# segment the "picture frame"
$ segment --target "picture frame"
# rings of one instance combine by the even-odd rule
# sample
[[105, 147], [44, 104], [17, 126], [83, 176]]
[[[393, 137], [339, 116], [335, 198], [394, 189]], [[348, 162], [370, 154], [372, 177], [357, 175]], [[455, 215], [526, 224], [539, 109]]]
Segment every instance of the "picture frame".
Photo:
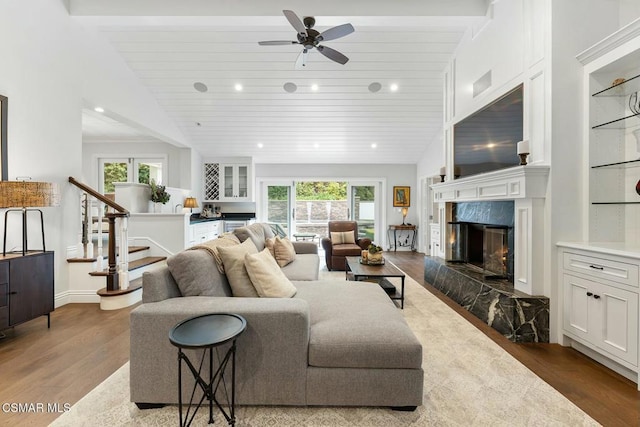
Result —
[[8, 99], [6, 96], [0, 95], [0, 180], [4, 181], [8, 180], [8, 165], [7, 146], [8, 130], [7, 132], [8, 124]]
[[410, 186], [393, 186], [393, 207], [410, 207]]

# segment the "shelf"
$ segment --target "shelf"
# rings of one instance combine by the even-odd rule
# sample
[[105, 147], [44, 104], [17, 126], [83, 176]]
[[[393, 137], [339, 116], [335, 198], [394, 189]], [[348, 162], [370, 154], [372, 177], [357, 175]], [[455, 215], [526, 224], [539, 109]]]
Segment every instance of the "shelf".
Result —
[[640, 201], [636, 201], [638, 202], [593, 202], [590, 204], [595, 205], [627, 205], [640, 204]]
[[628, 126], [623, 122], [630, 118], [638, 117], [640, 120], [640, 115], [636, 114], [632, 114], [627, 116], [610, 121], [600, 124], [593, 126], [592, 129], [626, 129]]
[[592, 97], [616, 97], [627, 96], [635, 92], [640, 91], [640, 74], [630, 78], [619, 84], [611, 86], [593, 94]]
[[640, 159], [636, 159], [636, 160], [625, 161], [606, 164], [591, 166], [592, 169], [602, 168], [606, 168], [610, 167], [615, 168], [623, 168], [637, 164], [637, 166], [640, 166]]

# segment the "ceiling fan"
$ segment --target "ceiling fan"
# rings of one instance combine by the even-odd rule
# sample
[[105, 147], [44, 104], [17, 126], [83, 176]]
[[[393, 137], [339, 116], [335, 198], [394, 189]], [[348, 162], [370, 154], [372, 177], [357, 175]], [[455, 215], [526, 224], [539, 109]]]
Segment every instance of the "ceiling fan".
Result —
[[303, 49], [296, 61], [296, 68], [305, 66], [308, 53], [311, 49], [315, 48], [323, 55], [331, 60], [344, 65], [350, 59], [334, 49], [321, 45], [320, 42], [332, 40], [343, 37], [354, 32], [354, 28], [350, 23], [337, 26], [327, 29], [321, 33], [313, 29], [315, 22], [315, 17], [304, 17], [302, 21], [292, 10], [283, 10], [283, 13], [289, 22], [297, 32], [297, 41], [286, 41], [282, 40], [270, 41], [259, 41], [259, 45], [267, 46], [272, 45], [280, 45], [301, 44]]

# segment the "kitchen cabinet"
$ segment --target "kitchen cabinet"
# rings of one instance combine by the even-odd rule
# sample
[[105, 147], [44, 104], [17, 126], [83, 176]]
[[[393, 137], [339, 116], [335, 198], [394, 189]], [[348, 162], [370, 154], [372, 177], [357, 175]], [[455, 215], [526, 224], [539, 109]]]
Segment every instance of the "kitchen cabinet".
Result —
[[253, 201], [253, 190], [252, 186], [253, 166], [250, 162], [205, 162], [204, 167], [204, 181], [205, 201], [229, 201], [242, 202]]
[[187, 248], [210, 240], [216, 239], [221, 233], [222, 221], [203, 221], [201, 222], [197, 222], [189, 225]]
[[48, 316], [48, 325], [50, 325], [49, 318], [50, 314], [54, 309], [54, 253], [50, 251], [26, 254], [25, 256], [11, 254], [0, 258], [0, 330], [17, 325], [43, 315]]

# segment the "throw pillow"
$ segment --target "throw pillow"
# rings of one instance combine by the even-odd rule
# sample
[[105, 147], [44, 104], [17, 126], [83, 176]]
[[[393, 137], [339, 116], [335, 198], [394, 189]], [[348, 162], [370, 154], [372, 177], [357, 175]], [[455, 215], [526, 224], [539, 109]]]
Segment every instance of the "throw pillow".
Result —
[[244, 257], [248, 254], [254, 254], [258, 252], [251, 239], [247, 239], [240, 245], [227, 246], [219, 247], [218, 250], [223, 263], [226, 274], [234, 297], [257, 297], [258, 295], [247, 272], [244, 263]]
[[249, 254], [245, 255], [245, 263], [248, 274], [255, 287], [255, 289], [260, 297], [283, 298], [293, 297], [297, 291], [295, 287], [284, 274], [278, 265], [275, 259], [270, 254], [267, 248], [256, 254]]
[[273, 257], [275, 258], [274, 243], [275, 245], [275, 238], [270, 238], [265, 240], [265, 248], [269, 249], [270, 252]]
[[182, 251], [172, 256], [167, 259], [167, 265], [183, 297], [184, 296], [232, 296], [227, 279], [217, 271], [215, 262], [207, 251], [203, 250], [189, 250], [187, 251]]
[[291, 241], [287, 238], [280, 238], [279, 236], [275, 238], [274, 247], [273, 245], [274, 251], [275, 259], [280, 267], [283, 267], [290, 263], [294, 261], [296, 254], [295, 249]]
[[355, 231], [348, 231], [346, 232], [330, 232], [331, 237], [332, 245], [345, 244], [355, 244]]
[[238, 228], [233, 231], [237, 238], [242, 242], [246, 241], [247, 239], [251, 239], [258, 250], [260, 251], [264, 249], [265, 241], [265, 229], [261, 223], [255, 223], [247, 226]]

